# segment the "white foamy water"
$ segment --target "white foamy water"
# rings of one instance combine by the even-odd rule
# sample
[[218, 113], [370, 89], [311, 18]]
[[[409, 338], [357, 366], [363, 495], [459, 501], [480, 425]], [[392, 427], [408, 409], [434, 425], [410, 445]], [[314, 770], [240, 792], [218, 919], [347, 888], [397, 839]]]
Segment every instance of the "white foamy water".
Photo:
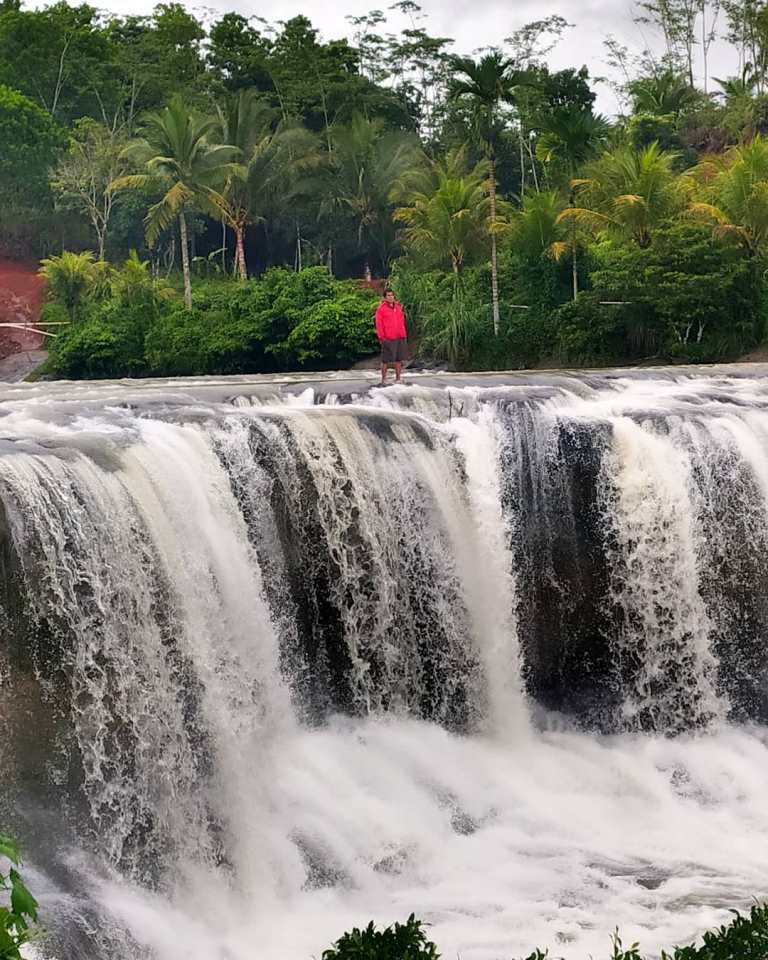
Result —
[[344, 930], [372, 919], [384, 924], [404, 919], [412, 910], [427, 920], [443, 955], [482, 958], [526, 956], [534, 946], [550, 946], [552, 957], [583, 958], [608, 955], [608, 934], [617, 924], [628, 941], [640, 940], [650, 955], [727, 918], [725, 908], [749, 906], [750, 898], [767, 894], [768, 822], [764, 801], [768, 784], [766, 745], [761, 737], [734, 729], [698, 739], [599, 738], [581, 734], [539, 734], [525, 744], [508, 745], [484, 738], [457, 739], [434, 725], [401, 720], [334, 725], [282, 743], [270, 791], [274, 809], [272, 828], [278, 836], [299, 835], [323, 854], [326, 887], [283, 889], [279, 898], [246, 895], [209, 875], [196, 891], [180, 890], [170, 916], [167, 904], [118, 886], [101, 891], [105, 904], [162, 957], [250, 959], [255, 944], [262, 957], [315, 956]]
[[[531, 383], [405, 387], [366, 395], [358, 383], [318, 404], [305, 384], [284, 397], [277, 381], [13, 388], [0, 401], [0, 498], [2, 502], [4, 751], [0, 759], [20, 798], [16, 828], [28, 848], [56, 955], [171, 960], [279, 960], [314, 957], [352, 925], [424, 917], [443, 956], [511, 960], [541, 946], [568, 960], [604, 956], [614, 927], [652, 953], [685, 940], [767, 893], [768, 669], [764, 638], [768, 623], [768, 391], [761, 377], [650, 378], [536, 376]], [[47, 734], [15, 752], [16, 737], [36, 726]]]

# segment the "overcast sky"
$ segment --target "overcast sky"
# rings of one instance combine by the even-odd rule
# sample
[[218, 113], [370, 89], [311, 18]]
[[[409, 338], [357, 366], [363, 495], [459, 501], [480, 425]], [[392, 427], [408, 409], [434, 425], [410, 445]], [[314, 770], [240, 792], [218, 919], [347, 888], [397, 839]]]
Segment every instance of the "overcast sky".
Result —
[[[433, 35], [449, 36], [455, 38], [454, 51], [463, 54], [496, 44], [526, 22], [557, 13], [576, 25], [563, 38], [549, 57], [552, 68], [587, 65], [593, 77], [605, 76], [607, 72], [603, 39], [611, 33], [638, 54], [647, 45], [658, 46], [658, 37], [633, 23], [634, 0], [556, 0], [550, 3], [533, 0], [420, 0], [426, 19], [422, 25]], [[345, 18], [347, 14], [359, 15], [375, 8], [386, 10], [392, 0], [261, 0], [255, 3], [248, 0], [207, 0], [205, 4], [187, 3], [190, 9], [208, 18], [229, 10], [234, 10], [246, 16], [257, 15], [271, 21], [285, 20], [301, 13], [309, 17], [325, 39], [351, 35], [352, 29]], [[736, 72], [735, 61], [723, 43], [711, 52], [711, 75], [721, 76]], [[116, 13], [149, 13], [157, 0], [107, 0], [105, 7]], [[614, 114], [617, 101], [607, 84], [597, 86], [599, 111]], [[390, 20], [383, 30], [395, 32], [410, 23], [399, 14], [390, 12]]]

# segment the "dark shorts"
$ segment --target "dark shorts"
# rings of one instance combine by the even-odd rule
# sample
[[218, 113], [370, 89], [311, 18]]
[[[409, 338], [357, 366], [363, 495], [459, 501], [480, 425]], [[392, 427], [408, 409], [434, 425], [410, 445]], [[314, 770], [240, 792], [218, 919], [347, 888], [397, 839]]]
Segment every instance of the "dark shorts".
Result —
[[407, 361], [407, 340], [403, 337], [402, 339], [386, 340], [381, 341], [381, 362], [384, 364], [389, 364]]

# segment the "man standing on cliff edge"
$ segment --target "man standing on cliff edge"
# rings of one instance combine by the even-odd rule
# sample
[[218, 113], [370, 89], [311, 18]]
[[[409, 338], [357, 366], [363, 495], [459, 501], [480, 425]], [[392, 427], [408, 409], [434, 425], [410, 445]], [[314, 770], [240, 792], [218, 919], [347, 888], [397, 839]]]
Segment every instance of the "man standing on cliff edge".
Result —
[[384, 295], [384, 300], [378, 307], [375, 317], [376, 332], [381, 345], [381, 387], [386, 384], [389, 366], [393, 364], [395, 368], [395, 383], [401, 382], [402, 363], [407, 359], [407, 336], [404, 313], [401, 304], [397, 302], [393, 290], [387, 289]]

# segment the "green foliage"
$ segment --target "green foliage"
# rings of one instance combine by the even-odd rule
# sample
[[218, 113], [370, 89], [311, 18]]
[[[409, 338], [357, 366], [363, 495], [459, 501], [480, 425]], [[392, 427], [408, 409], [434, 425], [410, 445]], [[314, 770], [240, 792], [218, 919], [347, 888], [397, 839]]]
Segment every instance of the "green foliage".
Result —
[[63, 134], [48, 112], [30, 99], [8, 86], [0, 85], [0, 230], [2, 253], [6, 255], [28, 255], [30, 249], [38, 249], [42, 235], [52, 228], [53, 207], [48, 178], [64, 139]]
[[459, 273], [427, 272], [410, 268], [401, 261], [397, 267], [393, 279], [393, 285], [406, 310], [411, 337], [418, 339], [425, 353], [458, 365], [469, 365], [480, 344], [493, 335], [486, 293], [489, 279], [487, 269], [468, 269]]
[[424, 925], [412, 914], [404, 924], [396, 923], [382, 930], [377, 930], [372, 922], [362, 929], [355, 928], [342, 936], [331, 948], [324, 951], [321, 960], [438, 960], [439, 954], [435, 945], [427, 937]]
[[0, 871], [0, 889], [8, 896], [8, 902], [0, 906], [0, 960], [22, 960], [21, 948], [31, 940], [33, 932], [31, 926], [38, 921], [38, 904], [26, 886], [17, 869], [22, 865], [18, 846], [14, 840], [4, 835], [0, 835], [0, 855], [10, 861], [10, 867], [7, 873]]
[[37, 192], [46, 192], [48, 171], [63, 140], [62, 133], [49, 114], [30, 99], [8, 86], [0, 85], [0, 183], [6, 203], [12, 194], [26, 194], [28, 200], [33, 201]]
[[487, 164], [481, 162], [467, 172], [457, 169], [455, 164], [435, 165], [433, 181], [420, 190], [405, 192], [404, 204], [395, 211], [395, 219], [404, 225], [403, 240], [405, 247], [428, 267], [448, 267], [458, 275], [470, 261], [488, 249], [488, 226], [490, 214], [490, 203], [487, 193]]
[[108, 83], [104, 68], [110, 59], [109, 42], [99, 27], [97, 9], [86, 4], [72, 6], [61, 0], [42, 10], [23, 10], [6, 7], [0, 15], [0, 82], [14, 86], [58, 120], [70, 121], [99, 109], [97, 91], [105, 94]]
[[[355, 928], [341, 937], [330, 949], [323, 952], [321, 960], [438, 960], [439, 956], [436, 945], [427, 939], [423, 924], [412, 913], [405, 924], [396, 924], [378, 931], [372, 923], [362, 929]], [[673, 948], [671, 953], [662, 950], [661, 960], [764, 960], [768, 954], [768, 906], [755, 904], [747, 917], [733, 910], [734, 919], [729, 923], [703, 934], [702, 943]], [[644, 960], [639, 943], [634, 943], [625, 947], [617, 929], [610, 938], [611, 953], [608, 960]], [[536, 949], [525, 960], [547, 960], [550, 952]]]
[[356, 112], [348, 124], [333, 127], [329, 132], [330, 154], [324, 177], [319, 182], [322, 208], [342, 215], [337, 221], [339, 229], [356, 234], [358, 251], [365, 256], [369, 265], [387, 270], [395, 252], [395, 227], [392, 217], [391, 191], [394, 185], [424, 161], [417, 139], [412, 134], [389, 130], [381, 120], [371, 119]]
[[676, 119], [673, 114], [659, 115], [645, 113], [636, 113], [629, 120], [626, 130], [627, 137], [635, 150], [641, 150], [653, 143], [657, 143], [662, 150], [673, 152], [680, 151], [682, 146], [679, 134]]
[[285, 342], [285, 352], [296, 357], [300, 365], [310, 361], [322, 360], [337, 364], [345, 365], [361, 356], [375, 352], [377, 343], [371, 321], [374, 304], [372, 300], [362, 297], [359, 293], [350, 291], [330, 300], [324, 300], [312, 306], [291, 332]]
[[191, 310], [186, 310], [168, 284], [151, 278], [147, 266], [134, 255], [121, 267], [111, 271], [108, 296], [89, 300], [78, 323], [63, 329], [51, 348], [50, 369], [55, 375], [73, 378], [96, 378], [150, 375], [191, 375], [270, 371], [306, 365], [313, 367], [346, 364], [377, 350], [373, 321], [376, 299], [370, 291], [360, 290], [353, 282], [336, 280], [323, 267], [310, 268], [298, 273], [281, 268], [272, 269], [260, 280], [243, 283], [227, 280], [211, 280], [198, 283]]
[[123, 153], [125, 143], [123, 138], [113, 130], [88, 118], [84, 118], [74, 125], [67, 150], [60, 158], [51, 178], [51, 186], [56, 194], [57, 204], [60, 208], [73, 210], [87, 219], [95, 233], [100, 259], [104, 259], [107, 237], [116, 196], [109, 187], [126, 169], [126, 163]]
[[761, 293], [755, 263], [747, 257], [735, 242], [715, 237], [706, 227], [688, 221], [659, 228], [650, 249], [632, 248], [609, 244], [603, 247], [592, 280], [602, 299], [632, 301], [631, 311], [622, 307], [617, 315], [624, 324], [644, 309], [646, 329], [657, 330], [656, 345], [665, 354], [696, 360], [713, 360], [720, 356], [734, 355], [753, 347], [763, 334], [759, 324]]
[[[309, 279], [302, 267], [321, 263], [341, 277], [386, 276], [397, 260], [399, 281], [418, 302], [408, 316], [424, 351], [472, 368], [549, 362], [559, 353], [570, 362], [616, 362], [650, 356], [700, 359], [734, 355], [761, 336], [768, 251], [768, 34], [761, 4], [727, 4], [728, 40], [739, 49], [741, 75], [716, 80], [721, 92], [705, 94], [694, 86], [693, 41], [676, 7], [669, 55], [655, 65], [611, 47], [629, 115], [610, 124], [592, 111], [595, 97], [586, 68], [549, 71], [546, 55], [569, 24], [557, 14], [522, 26], [507, 41], [510, 56], [495, 49], [470, 59], [450, 55], [451, 38], [429, 35], [427, 16], [408, 1], [391, 6], [410, 25], [393, 33], [382, 9], [350, 17], [354, 39], [326, 41], [305, 16], [273, 24], [228, 12], [209, 25], [177, 2], [159, 3], [148, 16], [121, 16], [61, 0], [36, 10], [11, 0], [0, 5], [0, 234], [3, 254], [45, 255], [51, 293], [86, 330], [64, 332], [53, 352], [66, 371], [227, 371], [345, 363], [370, 347], [366, 311], [357, 289], [310, 290], [333, 281], [327, 274]], [[136, 248], [144, 259], [86, 278], [88, 264], [58, 263], [63, 237], [74, 257], [87, 245], [118, 262]], [[174, 286], [180, 268], [190, 317], [161, 295], [155, 278], [162, 272]], [[686, 256], [680, 241], [690, 220], [702, 225], [691, 244], [700, 261]], [[666, 17], [660, 6], [645, 3], [643, 16]], [[598, 299], [633, 301], [629, 307], [605, 308]], [[231, 271], [244, 282], [238, 290], [223, 283]], [[581, 290], [589, 294], [575, 307], [563, 306]], [[684, 232], [675, 240], [665, 232], [674, 224]], [[146, 304], [146, 324], [139, 323], [138, 303]], [[698, 37], [699, 54], [712, 41]]]
[[100, 293], [108, 271], [107, 263], [95, 261], [93, 254], [89, 251], [78, 254], [66, 251], [60, 255], [44, 259], [38, 274], [46, 281], [48, 296], [65, 307], [71, 320], [77, 320], [85, 303]]
[[61, 377], [77, 379], [84, 378], [95, 379], [142, 375], [148, 371], [144, 355], [144, 340], [151, 321], [146, 304], [139, 302], [132, 305], [122, 305], [118, 301], [91, 307], [81, 321], [59, 334], [51, 349], [50, 364], [52, 372]]
[[703, 944], [699, 946], [693, 945], [675, 948], [672, 954], [662, 953], [662, 960], [763, 960], [768, 954], [768, 906], [755, 904], [751, 909], [749, 916], [744, 916], [733, 910], [734, 918], [731, 922], [703, 935]]
[[682, 211], [686, 200], [685, 183], [677, 177], [675, 169], [676, 155], [664, 152], [655, 142], [637, 152], [628, 145], [622, 145], [607, 152], [586, 166], [583, 176], [578, 182], [578, 205], [563, 212], [562, 217], [583, 226], [597, 234], [616, 235], [641, 247], [650, 246], [656, 225]]
[[701, 201], [692, 205], [692, 212], [703, 218], [709, 218], [715, 225], [718, 233], [731, 235], [753, 252], [763, 254], [768, 246], [768, 138], [757, 136], [749, 143], [732, 149], [722, 156], [705, 160], [693, 174], [692, 179], [698, 178], [704, 185]]
[[185, 210], [203, 209], [218, 214], [222, 199], [217, 189], [223, 186], [229, 177], [241, 175], [240, 169], [233, 161], [239, 157], [240, 151], [231, 145], [215, 144], [209, 140], [216, 126], [211, 118], [199, 117], [192, 112], [180, 97], [174, 97], [164, 111], [145, 117], [142, 136], [131, 142], [126, 149], [126, 156], [143, 173], [120, 177], [111, 184], [111, 190], [155, 188], [163, 194], [160, 200], [149, 208], [145, 221], [148, 243], [153, 244], [160, 234]]
[[637, 114], [649, 114], [659, 117], [666, 115], [677, 115], [696, 100], [697, 94], [685, 78], [672, 70], [666, 70], [630, 81], [629, 90], [632, 101], [633, 112]]
[[560, 360], [566, 363], [586, 364], [593, 363], [608, 363], [623, 355], [625, 342], [624, 327], [620, 310], [614, 307], [603, 307], [592, 294], [581, 293], [577, 298], [559, 307], [552, 316], [556, 339], [556, 350]]

